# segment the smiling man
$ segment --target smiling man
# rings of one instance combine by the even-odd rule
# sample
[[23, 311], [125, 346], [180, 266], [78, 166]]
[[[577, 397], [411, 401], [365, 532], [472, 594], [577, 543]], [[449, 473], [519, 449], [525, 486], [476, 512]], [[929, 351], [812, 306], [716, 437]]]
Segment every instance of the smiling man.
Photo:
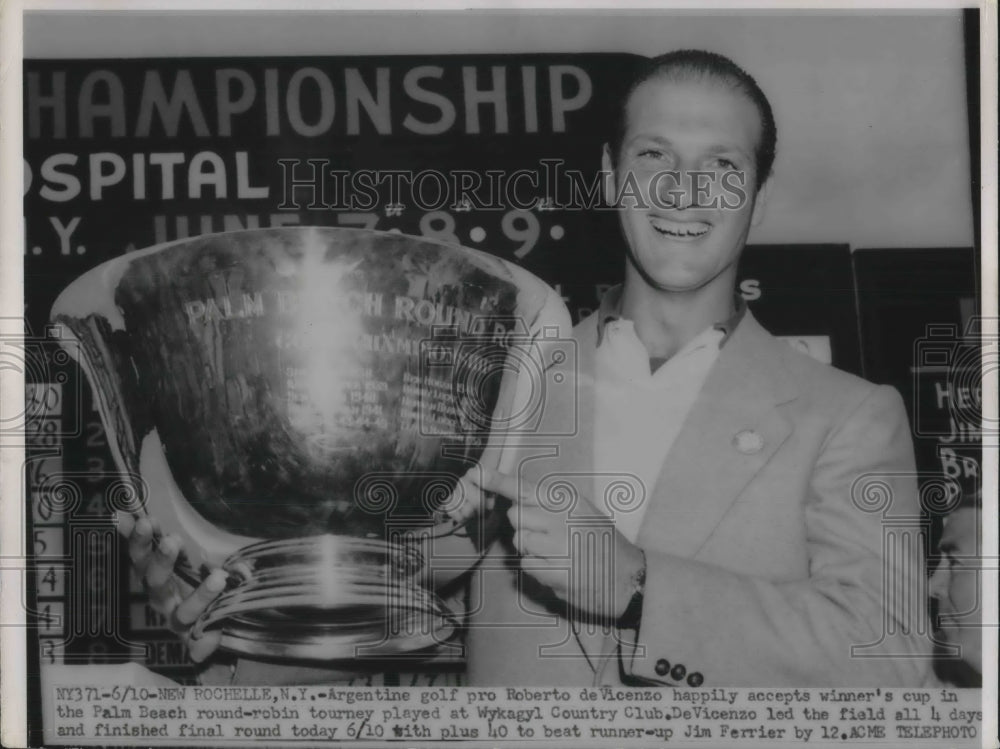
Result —
[[[524, 684], [838, 685], [920, 685], [929, 665], [918, 543], [889, 554], [882, 521], [886, 514], [919, 516], [912, 441], [900, 395], [815, 361], [777, 340], [761, 327], [735, 293], [737, 264], [752, 226], [763, 213], [775, 151], [776, 130], [770, 105], [754, 79], [725, 57], [702, 51], [680, 51], [650, 60], [624, 92], [618, 128], [602, 153], [609, 194], [617, 205], [626, 246], [625, 279], [573, 333], [580, 352], [572, 399], [550, 392], [546, 418], [577, 427], [570, 439], [525, 438], [519, 457], [501, 473], [477, 467], [464, 478], [457, 518], [467, 518], [495, 493], [509, 499], [510, 534], [489, 552], [476, 576], [469, 644], [469, 683]], [[866, 495], [873, 483], [886, 492], [888, 509], [873, 511]]]

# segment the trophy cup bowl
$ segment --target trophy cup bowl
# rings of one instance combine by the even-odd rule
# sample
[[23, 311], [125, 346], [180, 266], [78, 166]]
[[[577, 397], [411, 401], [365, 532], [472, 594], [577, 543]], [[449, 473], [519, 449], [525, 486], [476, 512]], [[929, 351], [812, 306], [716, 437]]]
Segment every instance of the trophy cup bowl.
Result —
[[176, 571], [193, 586], [218, 565], [229, 573], [229, 585], [193, 627], [193, 636], [221, 627], [223, 648], [249, 655], [294, 660], [344, 660], [433, 652], [454, 633], [457, 622], [434, 589], [473, 565], [475, 554], [438, 576], [430, 569], [433, 544], [454, 534], [443, 507], [461, 475], [478, 462], [497, 464], [530, 420], [513, 417], [537, 409], [538, 394], [523, 385], [525, 364], [538, 359], [532, 345], [541, 330], [568, 329], [568, 313], [553, 289], [516, 265], [472, 249], [399, 234], [338, 228], [290, 227], [212, 234], [150, 247], [110, 260], [79, 277], [59, 296], [50, 314], [89, 381], [115, 461], [130, 488], [131, 512], [155, 516], [163, 532], [180, 535], [184, 550]]

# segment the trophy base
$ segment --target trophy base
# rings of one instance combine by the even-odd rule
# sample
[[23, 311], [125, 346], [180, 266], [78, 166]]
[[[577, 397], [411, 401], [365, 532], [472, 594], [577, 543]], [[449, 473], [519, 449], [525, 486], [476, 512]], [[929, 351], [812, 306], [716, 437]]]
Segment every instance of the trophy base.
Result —
[[220, 647], [238, 654], [260, 658], [302, 661], [354, 661], [379, 658], [432, 657], [436, 649], [454, 636], [458, 627], [457, 619], [439, 597], [418, 582], [424, 560], [415, 548], [376, 540], [330, 535], [262, 542], [242, 548], [222, 565], [230, 577], [230, 585], [203, 613], [192, 627], [192, 640], [211, 630], [222, 630]]

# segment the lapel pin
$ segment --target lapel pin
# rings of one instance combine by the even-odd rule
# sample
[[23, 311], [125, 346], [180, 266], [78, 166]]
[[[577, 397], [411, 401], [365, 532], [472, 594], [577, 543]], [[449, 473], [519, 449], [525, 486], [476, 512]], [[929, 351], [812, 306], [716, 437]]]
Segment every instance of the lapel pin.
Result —
[[737, 433], [733, 439], [733, 444], [738, 451], [746, 455], [751, 455], [760, 452], [764, 446], [764, 440], [756, 431], [750, 430], [744, 430]]

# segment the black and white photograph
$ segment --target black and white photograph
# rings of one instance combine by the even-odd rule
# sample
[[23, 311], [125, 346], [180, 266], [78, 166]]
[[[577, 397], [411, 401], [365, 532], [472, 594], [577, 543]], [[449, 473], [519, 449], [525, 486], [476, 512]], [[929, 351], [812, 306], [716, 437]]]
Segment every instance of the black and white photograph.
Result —
[[2, 16], [0, 438], [3, 742], [4, 746], [310, 746], [627, 747], [759, 745], [997, 747], [997, 192], [996, 5], [675, 6], [289, 3], [21, 3], [5, 5]]

